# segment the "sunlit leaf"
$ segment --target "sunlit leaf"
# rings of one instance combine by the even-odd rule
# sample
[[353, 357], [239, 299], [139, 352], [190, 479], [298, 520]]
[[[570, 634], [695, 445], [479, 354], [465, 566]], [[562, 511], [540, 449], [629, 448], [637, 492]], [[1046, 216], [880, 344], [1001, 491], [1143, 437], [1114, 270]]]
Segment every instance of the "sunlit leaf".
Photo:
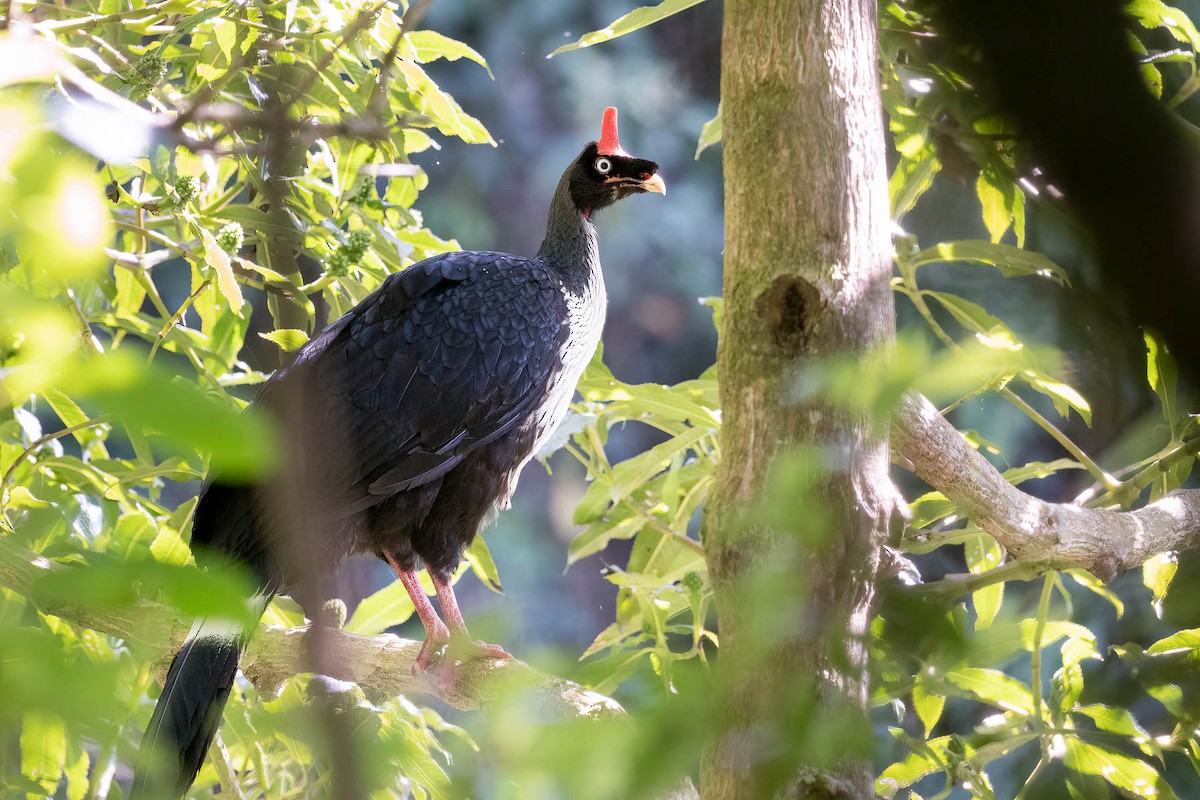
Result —
[[1177, 369], [1174, 359], [1164, 341], [1150, 330], [1144, 330], [1143, 334], [1147, 352], [1147, 379], [1150, 386], [1155, 392], [1161, 404], [1163, 417], [1170, 429], [1172, 438], [1178, 434], [1179, 416], [1176, 405]]
[[925, 728], [927, 736], [938, 723], [945, 705], [945, 696], [937, 691], [936, 687], [928, 687], [923, 675], [919, 675], [912, 691], [912, 697], [914, 709]]
[[[1003, 550], [993, 538], [985, 535], [973, 539], [966, 544], [964, 552], [968, 567], [972, 574], [982, 574], [1000, 566], [1003, 559]], [[1002, 581], [972, 592], [972, 600], [976, 613], [975, 627], [977, 631], [988, 629], [1002, 606], [1005, 585]]]
[[1058, 413], [1064, 417], [1069, 416], [1069, 410], [1074, 409], [1090, 428], [1092, 420], [1092, 414], [1089, 403], [1075, 389], [1043, 372], [1035, 369], [1025, 369], [1019, 375], [1034, 389], [1051, 398]]
[[550, 54], [548, 58], [566, 52], [598, 44], [633, 32], [700, 3], [703, 0], [663, 0], [658, 5], [641, 7], [619, 18], [605, 28], [587, 33], [574, 43], [563, 45]]
[[1001, 474], [1011, 484], [1018, 485], [1026, 481], [1046, 478], [1065, 470], [1083, 470], [1084, 466], [1071, 459], [1062, 458], [1051, 462], [1030, 462], [1022, 466], [1006, 470]]
[[1100, 776], [1114, 786], [1139, 798], [1150, 800], [1177, 800], [1177, 796], [1162, 776], [1147, 763], [1115, 751], [1100, 746], [1087, 743], [1073, 735], [1066, 738], [1066, 751], [1063, 761], [1067, 767], [1081, 773]]
[[889, 178], [888, 187], [891, 200], [891, 218], [898, 220], [913, 208], [919, 200], [932, 185], [935, 177], [941, 169], [941, 163], [932, 147], [926, 147], [916, 159], [902, 158]]
[[1148, 559], [1142, 566], [1144, 585], [1151, 590], [1153, 606], [1157, 615], [1161, 618], [1163, 609], [1162, 604], [1178, 568], [1178, 556], [1173, 552], [1167, 552]]
[[415, 59], [423, 63], [442, 58], [453, 61], [464, 57], [484, 67], [490, 77], [494, 77], [485, 59], [474, 49], [462, 42], [458, 41], [432, 30], [419, 30], [406, 33], [405, 38], [413, 49]]
[[976, 186], [976, 191], [982, 206], [982, 213], [983, 221], [991, 237], [992, 243], [998, 243], [1010, 226], [1012, 218], [1010, 204], [1007, 200], [1005, 191], [999, 187], [997, 179], [986, 171], [981, 171]]
[[1033, 697], [1028, 686], [1015, 678], [997, 670], [972, 667], [959, 667], [945, 674], [945, 681], [975, 696], [980, 700], [999, 708], [1031, 716], [1033, 710]]
[[470, 565], [472, 570], [479, 579], [493, 591], [503, 595], [503, 591], [497, 566], [482, 535], [477, 535], [466, 549], [464, 556]]
[[414, 611], [414, 607], [401, 581], [395, 581], [361, 601], [344, 628], [349, 632], [373, 636], [409, 619]]
[[1065, 271], [1040, 253], [1000, 243], [999, 242], [963, 241], [943, 242], [919, 252], [910, 259], [914, 266], [936, 263], [964, 262], [985, 264], [994, 267], [1007, 277], [1045, 277], [1065, 286], [1070, 284]]
[[229, 255], [216, 241], [212, 234], [202, 227], [199, 232], [208, 264], [216, 274], [218, 287], [221, 293], [227, 300], [230, 308], [235, 314], [239, 314], [245, 302], [239, 285], [233, 272]]
[[53, 796], [62, 776], [67, 754], [67, 738], [63, 719], [51, 713], [27, 713], [22, 720], [20, 742], [22, 775], [41, 786], [47, 796]]
[[285, 352], [292, 352], [301, 348], [308, 340], [308, 334], [304, 331], [293, 329], [280, 329], [274, 331], [258, 334], [263, 338], [276, 344]]
[[720, 142], [722, 138], [723, 129], [722, 120], [722, 112], [719, 104], [716, 116], [711, 119], [703, 125], [699, 138], [694, 158], [698, 159], [703, 151], [709, 147]]

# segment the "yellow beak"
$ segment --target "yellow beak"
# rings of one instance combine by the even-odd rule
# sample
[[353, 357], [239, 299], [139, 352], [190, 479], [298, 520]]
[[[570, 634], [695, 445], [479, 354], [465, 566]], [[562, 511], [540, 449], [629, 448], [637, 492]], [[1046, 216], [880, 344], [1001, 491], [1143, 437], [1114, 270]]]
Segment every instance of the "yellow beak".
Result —
[[658, 193], [664, 195], [666, 194], [666, 187], [665, 182], [660, 175], [656, 174], [641, 183], [642, 188], [647, 192]]

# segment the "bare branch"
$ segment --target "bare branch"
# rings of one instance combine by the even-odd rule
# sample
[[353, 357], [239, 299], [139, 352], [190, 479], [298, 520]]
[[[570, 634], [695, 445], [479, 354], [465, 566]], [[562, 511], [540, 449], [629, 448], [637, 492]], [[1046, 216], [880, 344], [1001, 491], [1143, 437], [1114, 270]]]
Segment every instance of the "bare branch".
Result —
[[892, 420], [891, 442], [894, 448], [913, 464], [914, 472], [959, 506], [961, 512], [994, 537], [1018, 561], [1064, 568], [1084, 568], [1106, 581], [1156, 555], [1200, 547], [1200, 490], [1181, 490], [1135, 511], [1092, 509], [1037, 499], [1009, 484], [984, 457], [967, 445], [956, 429], [922, 396], [910, 393], [903, 397]]

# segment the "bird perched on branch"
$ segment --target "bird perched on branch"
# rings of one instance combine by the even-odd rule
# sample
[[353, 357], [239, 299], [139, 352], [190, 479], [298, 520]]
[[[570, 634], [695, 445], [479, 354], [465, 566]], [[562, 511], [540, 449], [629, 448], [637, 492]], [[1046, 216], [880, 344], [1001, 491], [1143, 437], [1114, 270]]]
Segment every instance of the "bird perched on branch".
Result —
[[[253, 404], [280, 419], [287, 444], [280, 474], [253, 484], [210, 476], [203, 486], [194, 519], [191, 544], [200, 558], [235, 560], [250, 567], [262, 587], [255, 606], [260, 614], [272, 595], [284, 589], [302, 594], [348, 554], [371, 553], [388, 562], [407, 591], [427, 634], [413, 671], [437, 668], [442, 648], [454, 637], [471, 656], [509, 658], [502, 648], [470, 641], [450, 580], [468, 546], [492, 509], [507, 506], [521, 469], [564, 417], [577, 382], [599, 343], [607, 304], [592, 216], [598, 211], [630, 195], [666, 191], [656, 163], [631, 156], [619, 146], [616, 108], [607, 108], [599, 141], [589, 143], [564, 172], [551, 202], [545, 239], [533, 259], [494, 252], [455, 252], [429, 258], [387, 278], [377, 290], [303, 347], [294, 362], [267, 382]], [[215, 733], [248, 633], [213, 620], [198, 622], [174, 659], [142, 745], [143, 754], [164, 753], [175, 768], [162, 779], [139, 772], [133, 795], [181, 796], [195, 778]], [[429, 572], [444, 617], [440, 618], [418, 583], [418, 569]]]

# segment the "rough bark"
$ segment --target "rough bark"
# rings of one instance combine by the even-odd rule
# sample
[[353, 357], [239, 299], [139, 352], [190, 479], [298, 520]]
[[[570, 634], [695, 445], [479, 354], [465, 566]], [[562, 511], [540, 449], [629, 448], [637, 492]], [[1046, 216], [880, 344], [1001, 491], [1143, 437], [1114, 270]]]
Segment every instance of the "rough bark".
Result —
[[946, 421], [926, 398], [910, 392], [903, 397], [893, 419], [891, 441], [894, 448], [909, 460], [915, 473], [959, 506], [961, 512], [994, 537], [1015, 560], [1049, 568], [1084, 568], [1106, 581], [1160, 553], [1200, 548], [1200, 490], [1181, 490], [1143, 508], [1127, 512], [1104, 509], [1086, 509], [1067, 504], [1047, 502], [1031, 496], [1013, 486]]
[[[879, 540], [897, 503], [889, 478], [886, 432], [867, 418], [842, 408], [789, 397], [789, 388], [810, 360], [863, 353], [886, 343], [894, 334], [881, 102], [877, 83], [875, 3], [866, 0], [727, 0], [724, 18], [722, 69], [726, 223], [724, 328], [718, 350], [723, 416], [722, 457], [715, 492], [706, 505], [705, 545], [717, 603], [722, 644], [718, 680], [720, 719], [701, 768], [704, 798], [864, 798], [872, 796], [869, 727], [866, 723], [866, 655], [858, 643], [867, 626]], [[771, 474], [798, 453], [816, 456], [812, 490], [800, 508], [786, 489], [773, 493]]]

